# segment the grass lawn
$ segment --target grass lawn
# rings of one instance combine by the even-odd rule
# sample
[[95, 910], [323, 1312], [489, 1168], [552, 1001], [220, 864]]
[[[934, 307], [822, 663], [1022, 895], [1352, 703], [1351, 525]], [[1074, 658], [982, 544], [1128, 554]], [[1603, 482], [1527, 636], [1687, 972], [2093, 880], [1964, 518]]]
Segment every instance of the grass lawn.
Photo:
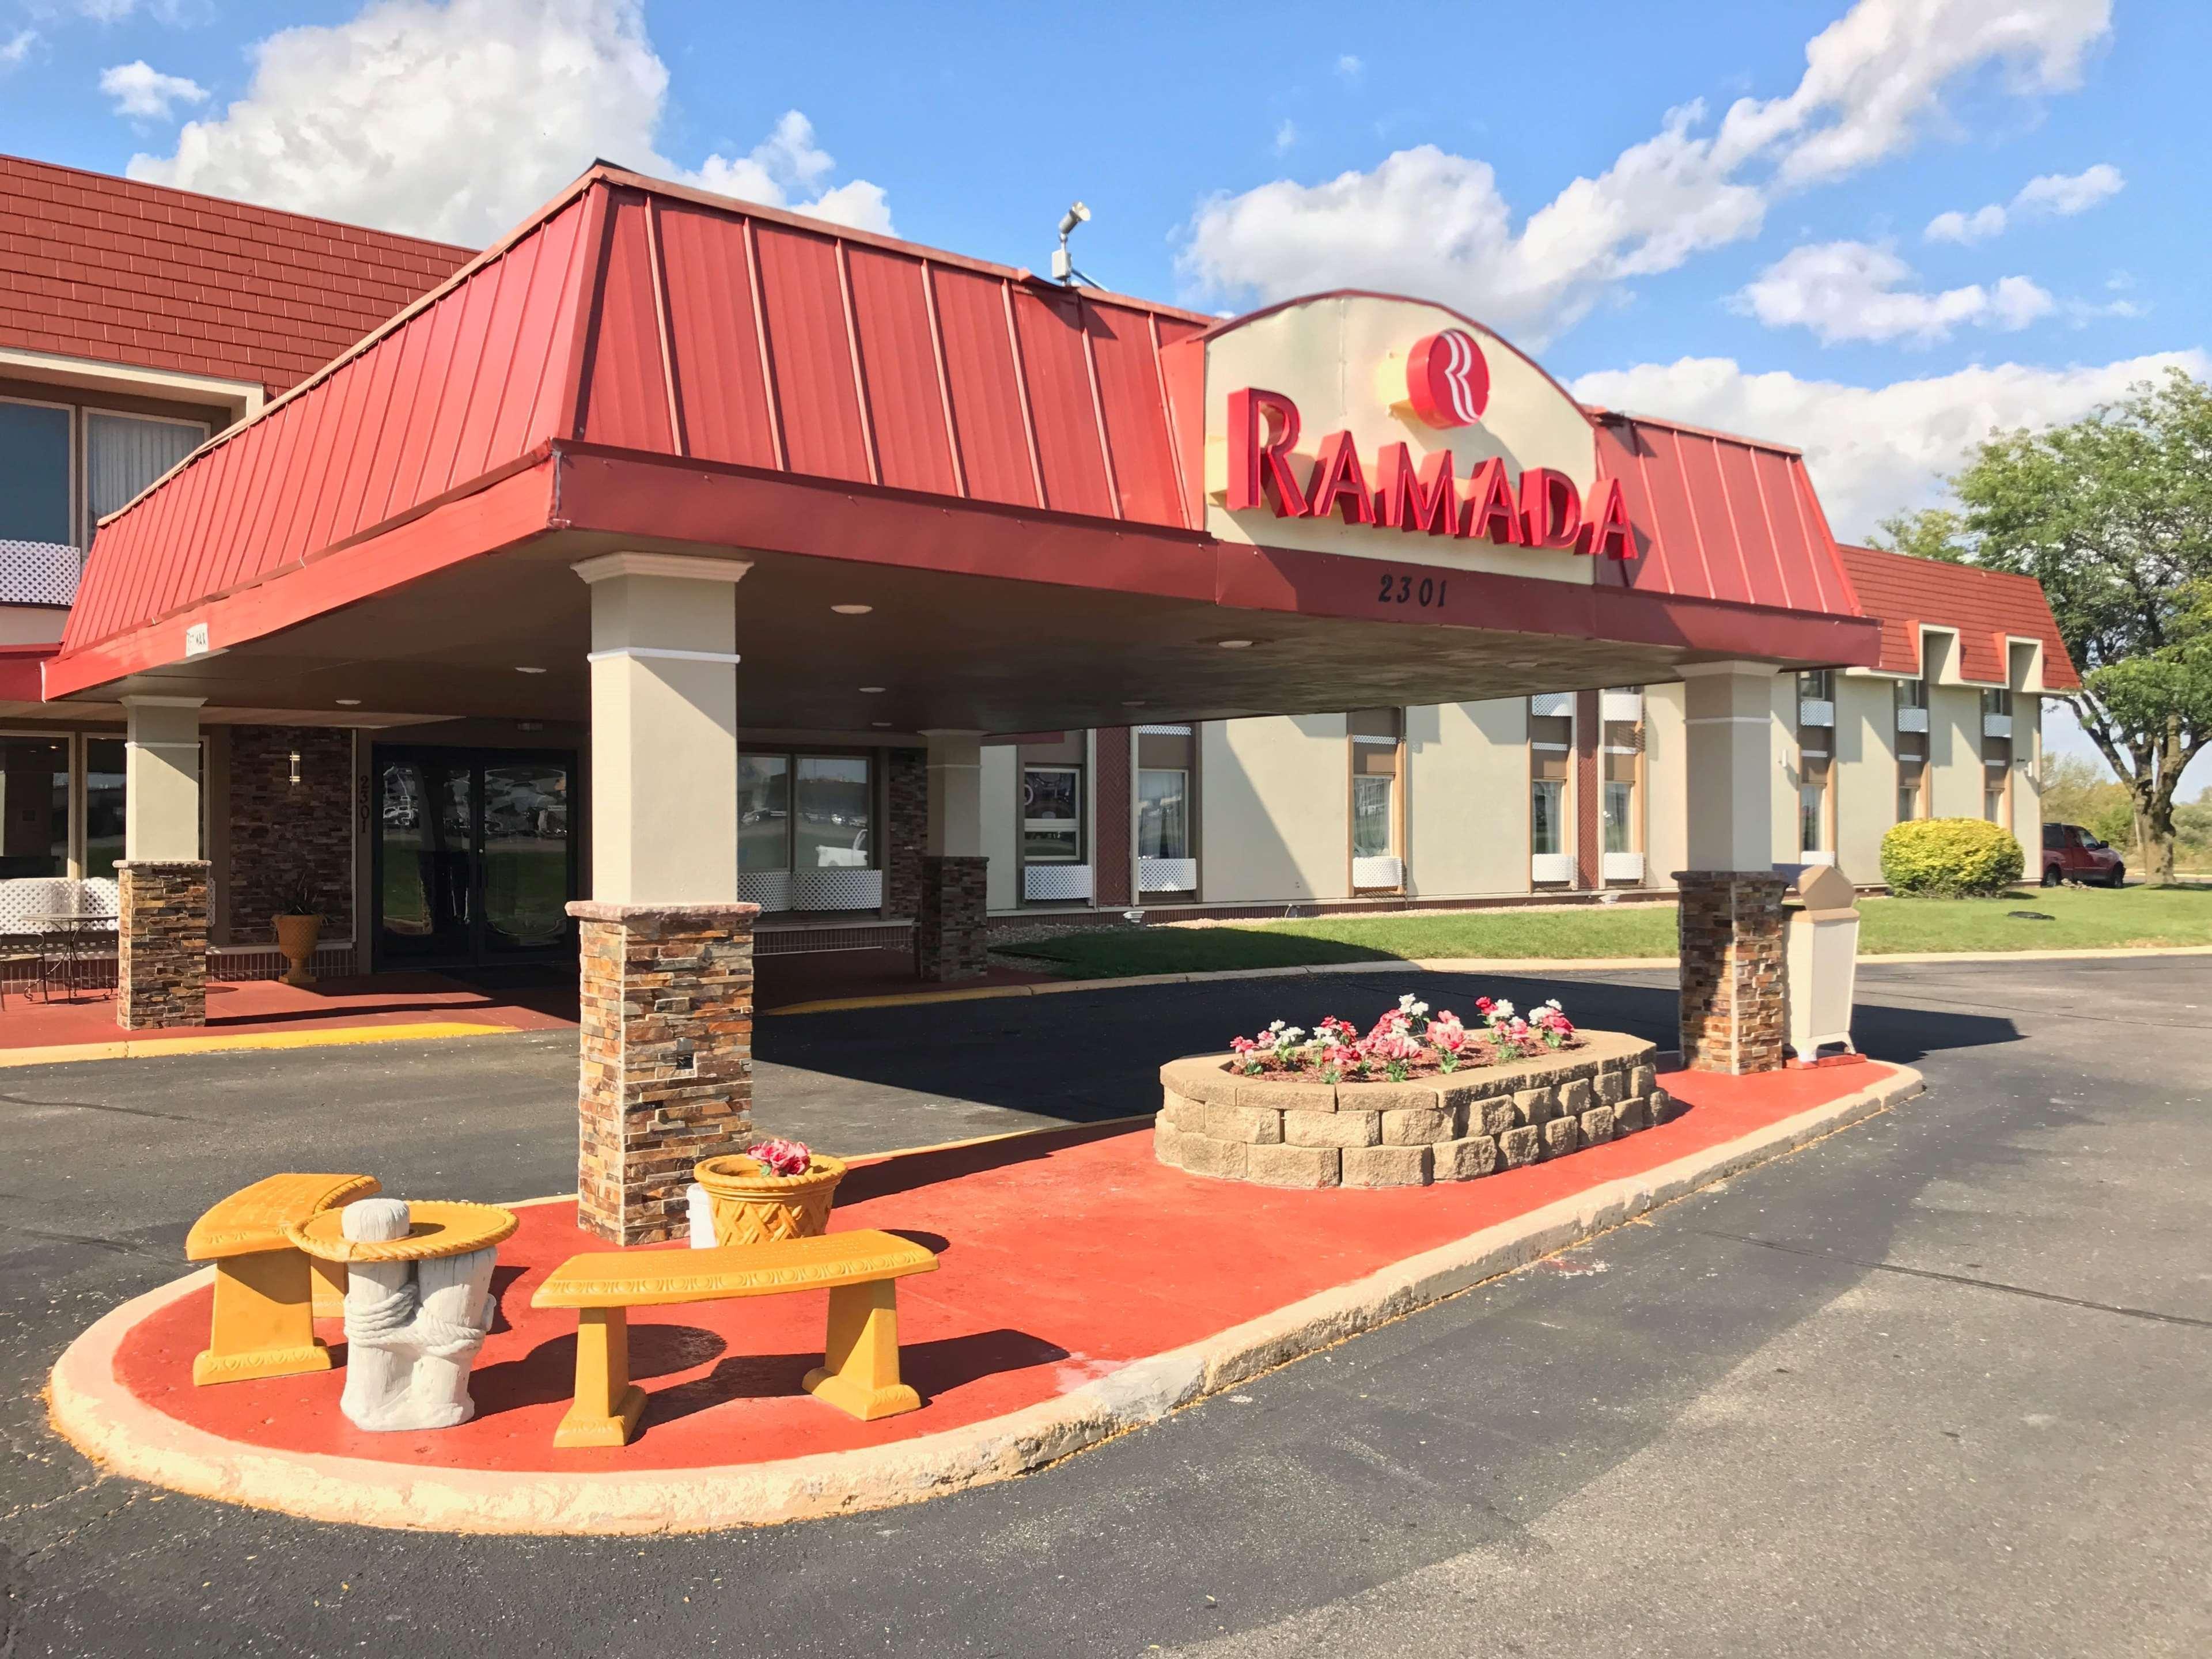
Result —
[[[1410, 958], [1577, 958], [1672, 957], [1676, 951], [1675, 912], [1670, 905], [1450, 914], [1407, 913], [1236, 926], [1102, 930], [996, 947], [1081, 978]], [[1871, 899], [1862, 902], [1862, 954], [2212, 945], [2212, 888], [2137, 888], [2114, 892], [2094, 890], [2024, 890], [1998, 900]], [[2021, 910], [2051, 918], [2039, 921], [2013, 915]]]

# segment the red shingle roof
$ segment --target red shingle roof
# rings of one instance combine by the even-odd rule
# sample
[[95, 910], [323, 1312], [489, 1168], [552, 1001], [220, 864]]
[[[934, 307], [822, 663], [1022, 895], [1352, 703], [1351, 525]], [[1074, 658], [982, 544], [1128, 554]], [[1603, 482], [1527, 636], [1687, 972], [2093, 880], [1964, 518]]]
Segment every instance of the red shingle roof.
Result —
[[298, 383], [464, 264], [471, 250], [0, 155], [0, 346], [263, 384], [272, 397]]
[[1958, 672], [1966, 682], [2005, 685], [2008, 637], [2039, 641], [2044, 645], [2044, 685], [2051, 691], [2075, 690], [2081, 684], [2040, 584], [2031, 577], [1951, 564], [1844, 544], [1839, 549], [1865, 614], [1881, 620], [1882, 644], [1881, 671], [1910, 676], [1922, 672], [1920, 647], [1922, 626], [1955, 629], [1960, 638]]

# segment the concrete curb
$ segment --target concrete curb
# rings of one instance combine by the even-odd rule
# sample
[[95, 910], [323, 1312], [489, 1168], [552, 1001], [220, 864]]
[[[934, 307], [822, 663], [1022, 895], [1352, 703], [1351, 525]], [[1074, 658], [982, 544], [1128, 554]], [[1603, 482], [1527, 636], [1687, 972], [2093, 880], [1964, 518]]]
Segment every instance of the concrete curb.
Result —
[[0, 1049], [0, 1068], [118, 1059], [142, 1059], [172, 1054], [250, 1050], [270, 1050], [514, 1034], [526, 1029], [485, 1023], [456, 1022], [421, 1022], [331, 1028], [295, 1032], [256, 1032], [176, 1038], [130, 1038], [107, 1042]]
[[[1561, 973], [1670, 971], [1680, 966], [1677, 957], [1574, 958], [1426, 958], [1308, 964], [1040, 982], [813, 1000], [759, 1011], [764, 1018], [949, 1001], [988, 1000], [1251, 979], [1315, 977], [1346, 974], [1416, 972], [1529, 975]], [[1960, 952], [1860, 952], [1860, 965], [2068, 961], [2212, 955], [2212, 945], [2198, 946], [2135, 946], [2073, 950]]]
[[114, 1379], [113, 1356], [128, 1329], [210, 1278], [204, 1269], [112, 1310], [70, 1346], [51, 1371], [46, 1401], [55, 1429], [111, 1472], [192, 1494], [334, 1522], [434, 1531], [541, 1534], [660, 1534], [763, 1525], [890, 1507], [1012, 1478], [1145, 1425], [1207, 1396], [1601, 1233], [1717, 1180], [1788, 1153], [1922, 1092], [1920, 1073], [1902, 1066], [1869, 1088], [1640, 1175], [1617, 1179], [1228, 1329], [1202, 1341], [1146, 1358], [1006, 1417], [888, 1446], [752, 1465], [584, 1474], [453, 1471], [316, 1454], [279, 1454], [253, 1449], [174, 1421], [139, 1401]]

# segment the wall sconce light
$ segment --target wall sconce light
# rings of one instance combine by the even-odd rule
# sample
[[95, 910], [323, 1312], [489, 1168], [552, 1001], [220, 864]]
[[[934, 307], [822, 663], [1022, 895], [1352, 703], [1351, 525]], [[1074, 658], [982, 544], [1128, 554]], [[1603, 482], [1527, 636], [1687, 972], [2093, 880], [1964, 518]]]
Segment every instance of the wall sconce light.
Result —
[[294, 750], [289, 752], [289, 783], [295, 787], [301, 782], [301, 758], [300, 751]]

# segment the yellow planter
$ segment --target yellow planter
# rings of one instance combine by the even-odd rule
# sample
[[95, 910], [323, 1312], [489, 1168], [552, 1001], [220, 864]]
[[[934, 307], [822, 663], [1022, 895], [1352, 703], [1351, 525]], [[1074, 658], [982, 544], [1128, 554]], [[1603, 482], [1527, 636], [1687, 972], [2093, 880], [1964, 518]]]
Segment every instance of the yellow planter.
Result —
[[305, 986], [315, 982], [310, 967], [324, 921], [319, 915], [281, 915], [274, 918], [277, 945], [289, 966], [282, 981], [289, 985]]
[[787, 1177], [770, 1175], [757, 1159], [739, 1153], [703, 1160], [695, 1166], [694, 1177], [709, 1194], [716, 1243], [724, 1246], [821, 1236], [825, 1231], [836, 1187], [848, 1168], [842, 1160], [817, 1153], [805, 1174]]

